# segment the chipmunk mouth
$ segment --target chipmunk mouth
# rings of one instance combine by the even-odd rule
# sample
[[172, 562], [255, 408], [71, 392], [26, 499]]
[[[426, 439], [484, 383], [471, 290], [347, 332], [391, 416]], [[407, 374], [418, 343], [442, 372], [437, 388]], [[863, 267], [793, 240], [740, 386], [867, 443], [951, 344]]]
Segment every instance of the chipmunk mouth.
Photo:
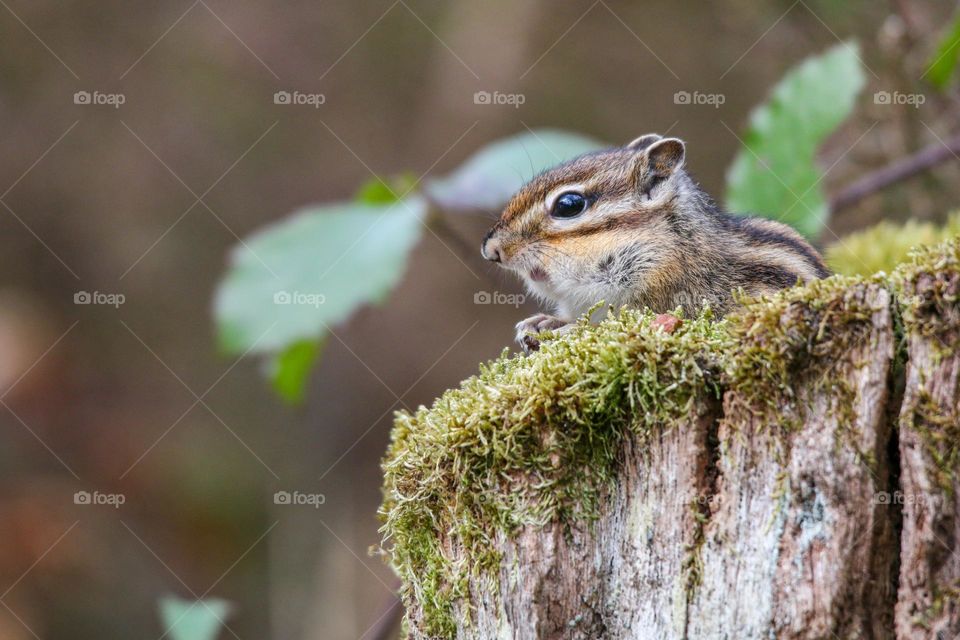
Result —
[[538, 266], [533, 268], [529, 271], [528, 275], [531, 281], [536, 282], [545, 282], [549, 280], [549, 276], [547, 272], [543, 269]]

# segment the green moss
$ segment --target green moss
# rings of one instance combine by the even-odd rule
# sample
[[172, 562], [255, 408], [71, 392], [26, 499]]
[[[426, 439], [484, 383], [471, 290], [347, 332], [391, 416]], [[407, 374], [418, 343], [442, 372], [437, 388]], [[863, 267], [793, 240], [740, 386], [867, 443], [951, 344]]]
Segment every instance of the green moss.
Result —
[[392, 441], [384, 462], [385, 498], [381, 513], [393, 564], [403, 582], [406, 602], [416, 601], [423, 610], [426, 632], [443, 637], [454, 632], [453, 603], [466, 594], [467, 577], [483, 575], [497, 564], [493, 541], [499, 533], [509, 534], [525, 525], [590, 520], [598, 514], [600, 497], [616, 477], [616, 462], [622, 439], [630, 432], [642, 437], [656, 428], [669, 428], [690, 414], [699, 395], [716, 389], [719, 367], [716, 357], [730, 345], [724, 322], [714, 322], [709, 314], [685, 322], [670, 335], [652, 325], [653, 315], [625, 309], [592, 327], [582, 323], [568, 335], [544, 342], [540, 351], [528, 357], [510, 358], [506, 352], [456, 389], [447, 392], [430, 407], [397, 415]]
[[893, 274], [892, 281], [900, 298], [904, 325], [907, 330], [924, 336], [937, 338], [946, 353], [954, 353], [959, 346], [957, 342], [960, 328], [960, 288], [960, 236], [933, 247], [922, 247], [911, 253], [910, 258]]
[[[411, 621], [431, 636], [450, 637], [456, 630], [455, 615], [467, 616], [469, 580], [490, 580], [493, 593], [499, 561], [496, 540], [529, 525], [589, 523], [599, 515], [600, 502], [618, 475], [618, 456], [625, 436], [638, 438], [688, 421], [699, 400], [725, 390], [751, 414], [761, 413], [785, 435], [798, 425], [808, 408], [803, 403], [819, 393], [796, 397], [795, 388], [827, 393], [838, 421], [837, 444], [853, 443], [846, 430], [853, 426], [853, 388], [837, 381], [835, 366], [870, 337], [875, 308], [865, 299], [867, 284], [879, 285], [901, 295], [904, 327], [943, 334], [942, 313], [957, 313], [956, 285], [960, 271], [960, 242], [956, 241], [917, 253], [892, 276], [854, 277], [837, 276], [746, 303], [742, 310], [718, 323], [708, 314], [685, 322], [670, 335], [653, 325], [653, 314], [630, 310], [612, 313], [595, 327], [582, 322], [565, 336], [544, 339], [541, 351], [527, 357], [510, 357], [507, 351], [427, 408], [397, 414], [391, 443], [384, 461], [384, 501], [381, 511], [385, 549], [402, 582], [402, 597], [417, 619]], [[699, 583], [699, 533], [684, 565], [687, 591]], [[698, 519], [707, 515], [698, 505], [691, 505]], [[869, 452], [862, 454], [864, 464], [876, 464]]]
[[[827, 384], [834, 403], [832, 410], [843, 414], [838, 422], [842, 424], [852, 422], [852, 389], [843, 383], [843, 376], [834, 375], [836, 366], [845, 362], [844, 355], [860, 345], [870, 333], [874, 309], [865, 299], [865, 285], [875, 279], [835, 276], [782, 291], [767, 299], [749, 301], [729, 319], [735, 347], [726, 359], [726, 380], [735, 400], [749, 404], [745, 409], [753, 414], [760, 411], [768, 422], [789, 431], [800, 425], [809, 407], [794, 393], [797, 388], [824, 391]], [[798, 381], [814, 376], [813, 384], [799, 385]]]
[[[935, 247], [923, 248], [912, 253], [909, 261], [898, 269], [893, 279], [901, 301], [901, 313], [905, 330], [911, 335], [923, 337], [933, 350], [934, 367], [944, 358], [955, 356], [960, 348], [960, 238], [955, 238]], [[926, 376], [931, 372], [921, 369], [915, 372], [919, 379], [920, 387], [905, 417], [921, 437], [928, 458], [932, 463], [931, 471], [939, 488], [952, 497], [956, 485], [956, 473], [960, 466], [960, 413], [952, 407], [944, 407], [928, 392]]]
[[956, 411], [946, 410], [930, 396], [926, 389], [921, 391], [906, 418], [910, 421], [910, 425], [921, 437], [927, 457], [933, 465], [930, 471], [939, 489], [951, 498], [956, 488], [956, 474], [960, 466], [960, 415]]
[[[952, 586], [944, 587], [933, 585], [931, 603], [927, 609], [914, 616], [912, 620], [913, 624], [929, 631], [934, 631], [933, 623], [937, 621], [943, 622], [945, 617], [949, 617], [950, 612], [954, 611], [960, 601], [960, 586]], [[935, 637], [942, 637], [942, 633]]]
[[923, 246], [933, 246], [960, 233], [960, 211], [949, 216], [945, 225], [938, 226], [931, 223], [912, 220], [899, 224], [884, 221], [866, 230], [848, 235], [826, 249], [825, 258], [831, 269], [838, 274], [870, 276], [878, 272], [890, 273], [899, 265], [907, 260], [913, 248]]
[[709, 519], [710, 505], [702, 500], [694, 498], [689, 505], [693, 516], [695, 525], [693, 532], [692, 541], [686, 549], [683, 561], [682, 570], [685, 577], [685, 601], [692, 600], [697, 589], [702, 583], [703, 564], [700, 552], [706, 541], [706, 525]]

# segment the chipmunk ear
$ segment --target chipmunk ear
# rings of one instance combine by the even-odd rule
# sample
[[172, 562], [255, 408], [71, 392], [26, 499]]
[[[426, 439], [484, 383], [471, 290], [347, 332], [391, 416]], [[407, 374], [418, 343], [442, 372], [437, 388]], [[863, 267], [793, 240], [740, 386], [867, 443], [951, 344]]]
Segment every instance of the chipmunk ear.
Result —
[[685, 157], [685, 145], [682, 140], [675, 138], [667, 138], [658, 141], [647, 148], [646, 153], [648, 160], [648, 172], [654, 174], [660, 178], [668, 177], [683, 164]]
[[652, 188], [672, 176], [676, 170], [682, 166], [685, 158], [685, 145], [681, 140], [674, 138], [663, 138], [652, 143], [640, 153], [635, 166], [635, 177], [637, 185], [641, 192], [649, 194]]
[[638, 137], [626, 145], [626, 149], [636, 151], [642, 151], [654, 143], [662, 139], [661, 135], [653, 133], [649, 133]]

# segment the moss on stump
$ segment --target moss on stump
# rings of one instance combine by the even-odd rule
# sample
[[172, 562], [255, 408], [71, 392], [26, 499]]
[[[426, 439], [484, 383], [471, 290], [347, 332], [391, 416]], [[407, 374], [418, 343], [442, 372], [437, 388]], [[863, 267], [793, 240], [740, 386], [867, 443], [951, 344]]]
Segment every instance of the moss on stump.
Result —
[[[456, 633], [455, 604], [471, 601], [470, 580], [495, 579], [501, 560], [496, 541], [522, 529], [556, 522], [588, 524], [600, 514], [600, 501], [617, 479], [622, 447], [626, 437], [642, 446], [645, 436], [681, 425], [697, 403], [734, 391], [741, 397], [788, 398], [797, 372], [815, 363], [827, 369], [850, 349], [852, 340], [869, 332], [872, 309], [859, 307], [851, 293], [862, 284], [878, 285], [892, 293], [897, 330], [941, 336], [942, 358], [957, 355], [960, 238], [917, 252], [893, 274], [866, 278], [838, 276], [780, 292], [769, 298], [745, 301], [741, 311], [718, 321], [708, 311], [669, 330], [651, 313], [628, 309], [612, 310], [597, 326], [581, 321], [571, 333], [542, 340], [541, 350], [529, 356], [511, 356], [507, 351], [426, 408], [398, 413], [385, 459], [384, 501], [380, 511], [385, 552], [402, 582], [401, 595], [409, 610], [416, 604], [416, 619], [410, 620], [427, 637], [453, 637]], [[958, 461], [955, 445], [944, 452], [942, 433], [954, 434], [957, 425], [924, 420], [924, 433], [951, 475]], [[761, 409], [781, 416], [785, 432], [798, 427], [798, 412], [771, 404]]]

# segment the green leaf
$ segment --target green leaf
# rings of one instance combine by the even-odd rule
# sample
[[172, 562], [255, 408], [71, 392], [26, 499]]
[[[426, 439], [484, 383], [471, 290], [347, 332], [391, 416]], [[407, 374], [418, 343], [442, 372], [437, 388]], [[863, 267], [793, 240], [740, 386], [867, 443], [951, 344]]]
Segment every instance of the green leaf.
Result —
[[927, 70], [924, 75], [932, 84], [941, 90], [946, 89], [960, 60], [960, 11], [958, 11], [951, 25], [942, 39], [930, 61]]
[[598, 141], [579, 135], [553, 130], [541, 130], [521, 134], [490, 144], [472, 156], [456, 170], [446, 177], [429, 181], [425, 190], [431, 199], [447, 210], [497, 210], [503, 207], [514, 193], [535, 175], [550, 167], [604, 146]]
[[159, 604], [159, 611], [165, 633], [173, 640], [214, 640], [217, 636], [227, 617], [231, 612], [233, 607], [229, 602], [218, 599], [212, 599], [197, 601], [185, 600], [172, 596], [167, 596], [160, 599]]
[[426, 207], [422, 198], [412, 197], [391, 205], [335, 204], [308, 208], [259, 232], [234, 249], [228, 270], [215, 295], [214, 310], [221, 347], [228, 353], [275, 353], [303, 340], [316, 340], [332, 325], [345, 321], [361, 306], [382, 301], [398, 282], [404, 271], [409, 253], [420, 236]]
[[322, 343], [326, 340], [305, 340], [294, 343], [272, 358], [268, 364], [268, 376], [274, 389], [280, 397], [290, 404], [297, 405], [303, 402], [308, 377], [322, 349]]
[[[220, 345], [229, 354], [268, 353], [266, 373], [277, 393], [289, 403], [301, 403], [308, 374], [319, 356], [323, 338], [331, 325], [347, 320], [361, 306], [383, 300], [399, 281], [411, 250], [420, 237], [428, 201], [417, 195], [396, 200], [413, 189], [418, 180], [410, 173], [386, 180], [375, 178], [360, 187], [353, 203], [322, 205], [303, 210], [247, 239], [234, 249], [228, 269], [215, 294], [214, 311]], [[540, 131], [514, 136], [481, 150], [450, 176], [429, 183], [428, 192], [439, 205], [452, 209], [495, 209], [503, 206], [517, 189], [543, 169], [599, 147], [599, 143], [581, 136], [555, 131]]]
[[822, 173], [815, 163], [816, 151], [823, 141], [851, 113], [856, 97], [866, 82], [855, 44], [840, 44], [821, 55], [809, 58], [787, 73], [774, 89], [768, 101], [752, 112], [748, 129], [743, 138], [744, 143], [727, 174], [727, 206], [733, 212], [761, 214], [790, 224], [808, 237], [816, 237], [825, 226], [828, 215], [827, 203], [820, 184]]
[[398, 201], [416, 185], [416, 178], [413, 174], [405, 173], [385, 181], [378, 177], [372, 178], [362, 185], [355, 195], [355, 202], [366, 204], [388, 204]]

